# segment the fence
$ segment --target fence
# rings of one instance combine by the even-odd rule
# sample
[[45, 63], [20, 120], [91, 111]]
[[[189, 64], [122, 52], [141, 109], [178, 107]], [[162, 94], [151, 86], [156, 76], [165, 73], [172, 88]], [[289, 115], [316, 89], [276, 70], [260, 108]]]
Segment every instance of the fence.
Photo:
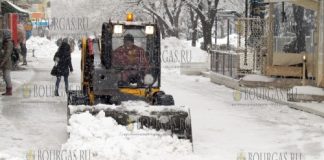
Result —
[[237, 79], [239, 77], [238, 73], [240, 64], [240, 59], [239, 55], [231, 53], [219, 51], [211, 51], [211, 70], [219, 74]]
[[261, 19], [253, 18], [236, 18], [235, 21], [234, 32], [231, 36], [227, 34], [227, 43], [230, 42], [233, 47], [221, 47], [225, 43], [222, 41], [218, 42], [219, 47], [215, 47], [218, 49], [211, 51], [211, 70], [219, 74], [237, 79], [242, 75], [248, 73], [260, 73], [262, 68], [262, 61], [261, 48], [266, 46], [264, 39], [264, 33], [266, 29], [266, 21]]

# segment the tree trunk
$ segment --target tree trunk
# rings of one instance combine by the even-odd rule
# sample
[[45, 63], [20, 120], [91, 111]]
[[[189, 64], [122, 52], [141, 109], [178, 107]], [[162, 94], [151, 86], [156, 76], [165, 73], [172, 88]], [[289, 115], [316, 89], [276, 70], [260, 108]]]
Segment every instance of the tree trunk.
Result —
[[198, 27], [194, 28], [192, 35], [192, 46], [195, 47], [196, 47], [197, 43], [196, 45], [198, 37], [198, 32], [197, 28]]
[[161, 20], [158, 20], [158, 25], [160, 29], [161, 34], [161, 38], [164, 39], [165, 39], [166, 36], [165, 29], [164, 25], [159, 21]]
[[211, 46], [212, 44], [212, 29], [213, 25], [209, 23], [205, 22], [206, 23], [202, 23], [203, 33], [204, 44], [202, 48], [203, 50], [207, 50], [208, 46]]
[[306, 51], [306, 41], [305, 43], [306, 33], [304, 25], [303, 27], [304, 21], [304, 8], [303, 8], [299, 6], [295, 6], [295, 4], [293, 8], [294, 12], [294, 18], [296, 22], [297, 26], [296, 27], [296, 35], [297, 37], [296, 50], [297, 48], [296, 52], [299, 53], [305, 51]]
[[224, 30], [224, 25], [222, 21], [222, 24], [220, 28], [221, 28], [221, 37], [220, 35], [221, 38], [225, 37], [224, 31], [225, 29]]
[[198, 36], [198, 27], [197, 29], [198, 25], [198, 18], [199, 18], [197, 14], [196, 16], [194, 12], [191, 8], [190, 10], [190, 17], [192, 25], [191, 24], [192, 30], [192, 44], [190, 44], [194, 47], [196, 47], [196, 43]]

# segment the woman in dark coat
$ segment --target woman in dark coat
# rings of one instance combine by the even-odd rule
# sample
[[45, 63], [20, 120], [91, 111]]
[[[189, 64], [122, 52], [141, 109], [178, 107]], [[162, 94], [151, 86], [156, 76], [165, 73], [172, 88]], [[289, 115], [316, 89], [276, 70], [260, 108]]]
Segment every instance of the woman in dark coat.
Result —
[[55, 89], [55, 96], [59, 96], [58, 92], [61, 79], [62, 75], [64, 78], [65, 86], [65, 90], [67, 93], [68, 89], [68, 80], [69, 72], [73, 72], [73, 69], [71, 59], [71, 50], [69, 44], [66, 42], [64, 40], [56, 53], [54, 57], [54, 60], [57, 64], [57, 79]]

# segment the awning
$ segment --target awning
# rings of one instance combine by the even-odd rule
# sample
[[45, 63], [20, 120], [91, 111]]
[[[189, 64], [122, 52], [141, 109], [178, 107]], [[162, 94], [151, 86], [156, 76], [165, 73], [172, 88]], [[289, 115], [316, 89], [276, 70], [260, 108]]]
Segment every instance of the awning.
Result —
[[18, 6], [14, 4], [9, 1], [4, 1], [2, 2], [1, 3], [1, 10], [2, 14], [9, 13], [17, 13], [21, 15], [28, 16], [30, 15], [30, 12], [26, 10], [21, 8]]

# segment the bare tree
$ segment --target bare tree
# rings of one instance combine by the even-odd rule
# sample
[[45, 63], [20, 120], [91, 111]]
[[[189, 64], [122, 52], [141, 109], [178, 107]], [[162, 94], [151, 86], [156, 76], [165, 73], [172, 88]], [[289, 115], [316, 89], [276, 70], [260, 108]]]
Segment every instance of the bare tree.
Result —
[[140, 3], [143, 8], [152, 14], [153, 14], [161, 28], [163, 29], [168, 36], [173, 36], [179, 38], [179, 22], [182, 9], [184, 5], [184, 1], [182, 0], [158, 0], [160, 1], [152, 0], [141, 0]]
[[207, 46], [211, 46], [212, 44], [212, 29], [214, 24], [215, 18], [216, 15], [219, 2], [219, 0], [200, 0], [197, 2], [196, 3], [191, 1], [192, 0], [185, 0], [186, 4], [194, 10], [197, 14], [200, 20], [202, 26], [203, 34], [204, 44], [202, 48], [206, 50], [207, 50]]

